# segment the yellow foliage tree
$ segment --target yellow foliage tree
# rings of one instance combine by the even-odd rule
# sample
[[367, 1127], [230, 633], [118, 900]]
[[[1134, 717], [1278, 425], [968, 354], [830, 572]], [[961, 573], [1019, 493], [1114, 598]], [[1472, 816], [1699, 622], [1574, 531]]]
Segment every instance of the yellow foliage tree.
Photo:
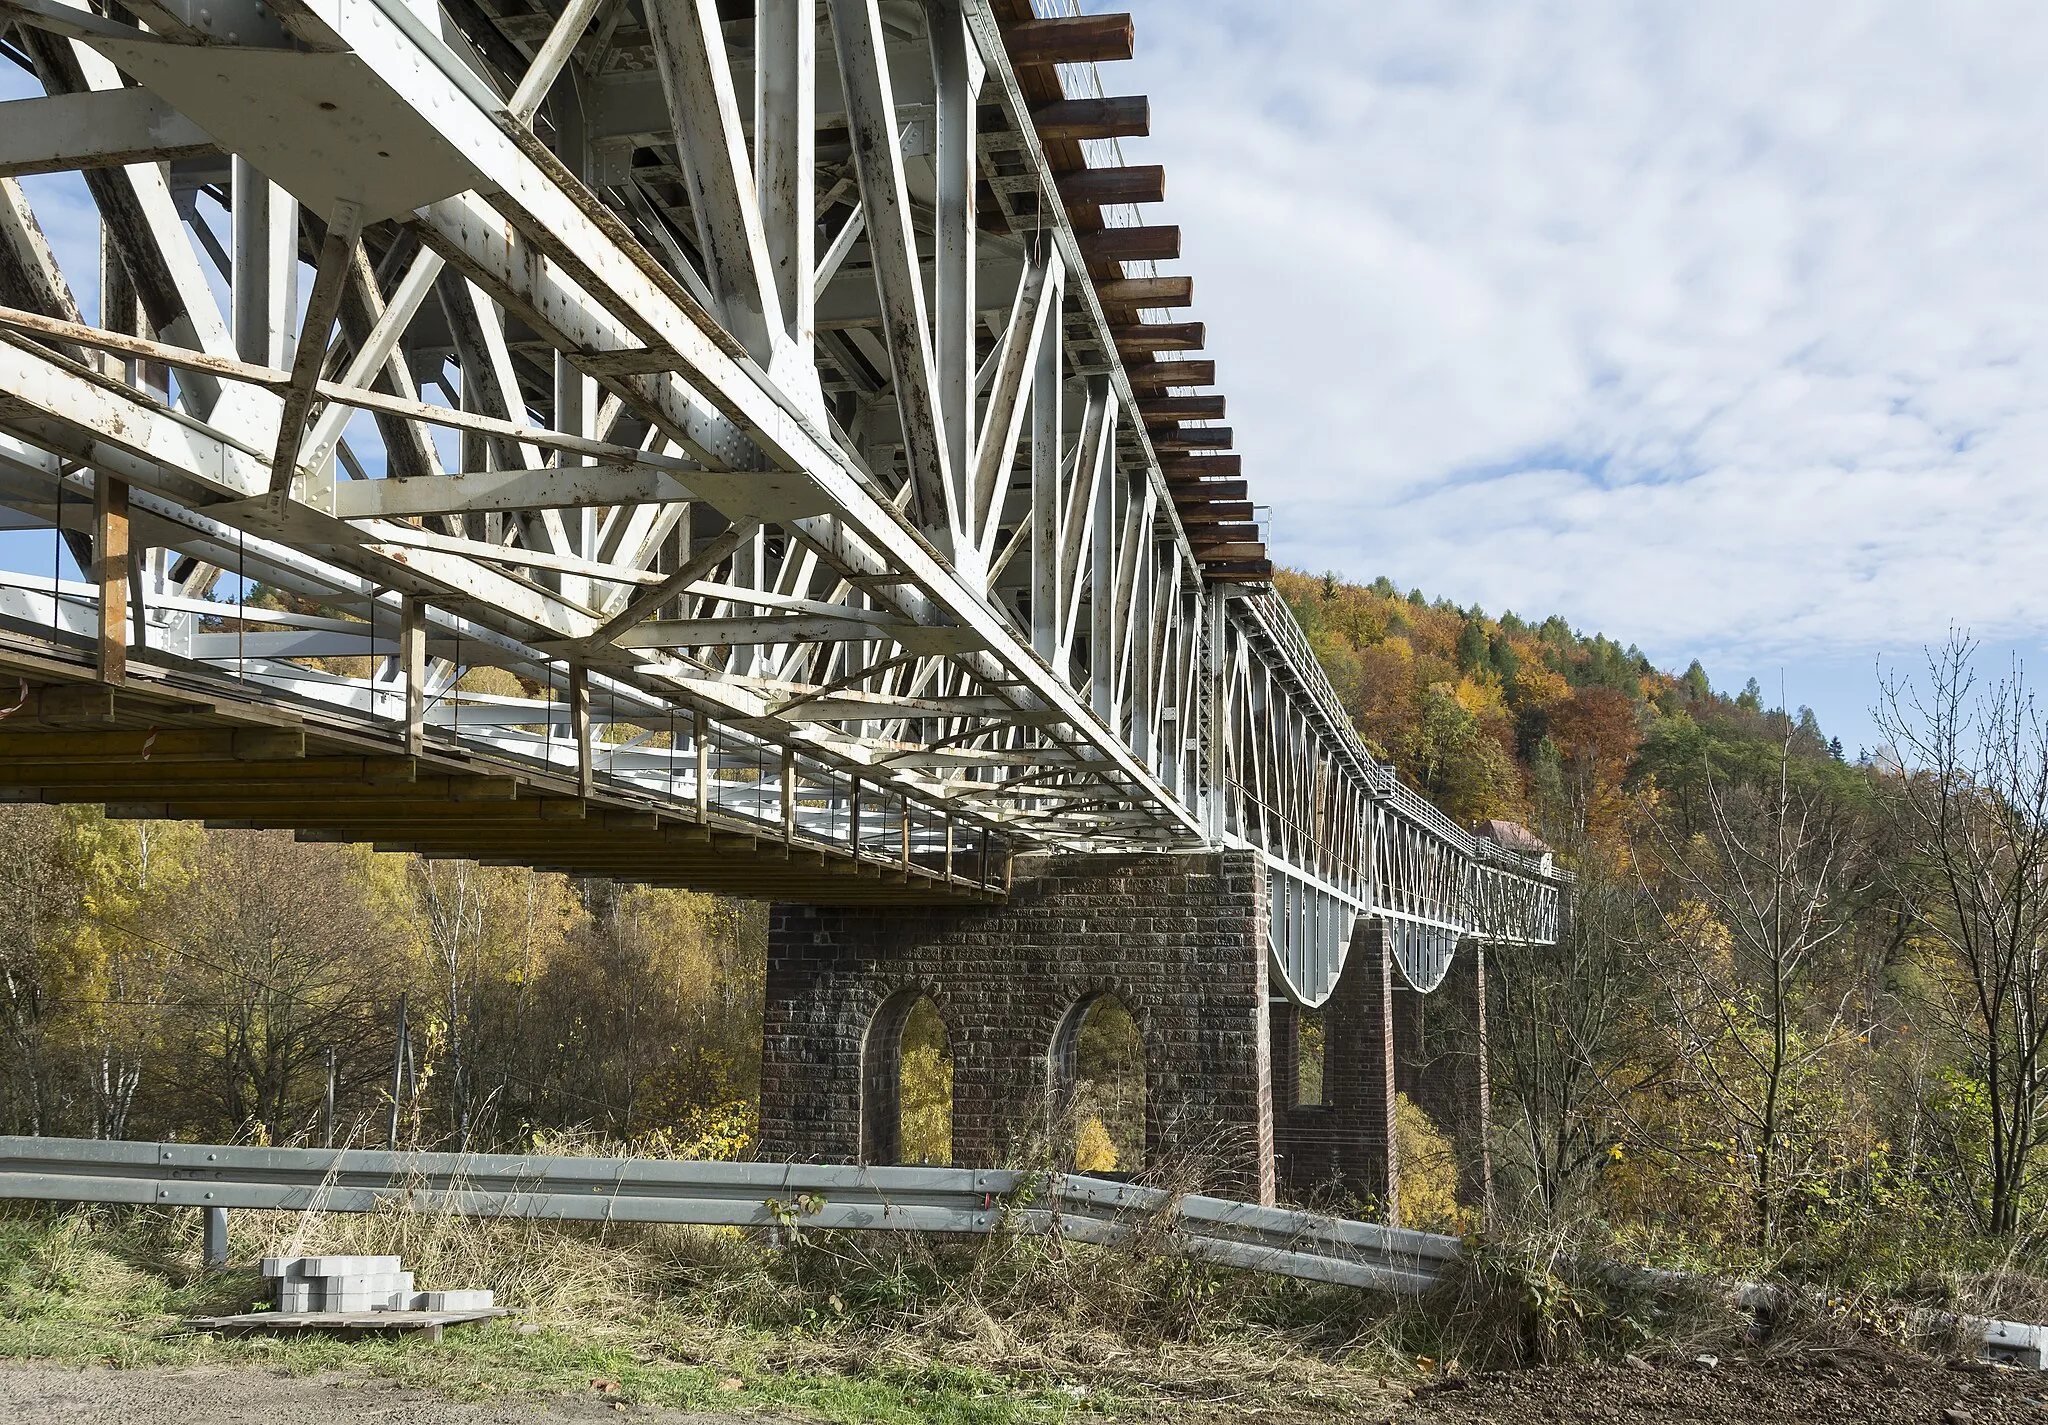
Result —
[[944, 1167], [952, 1162], [952, 1100], [953, 1060], [947, 1042], [944, 1024], [930, 1000], [922, 999], [912, 1009], [903, 1027], [900, 1053], [899, 1144], [902, 1161]]
[[1081, 1124], [1076, 1136], [1075, 1169], [1079, 1173], [1112, 1172], [1117, 1169], [1119, 1160], [1116, 1147], [1100, 1117], [1091, 1114]]
[[1423, 1231], [1460, 1231], [1462, 1221], [1457, 1195], [1459, 1176], [1455, 1149], [1450, 1139], [1425, 1112], [1405, 1095], [1397, 1095], [1395, 1128], [1399, 1174], [1400, 1221], [1403, 1226]]

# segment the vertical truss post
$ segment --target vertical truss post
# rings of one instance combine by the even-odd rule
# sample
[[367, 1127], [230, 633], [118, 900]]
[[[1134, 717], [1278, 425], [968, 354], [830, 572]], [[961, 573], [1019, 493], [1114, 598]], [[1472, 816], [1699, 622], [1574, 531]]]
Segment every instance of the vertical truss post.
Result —
[[[970, 473], [975, 469], [974, 410], [978, 320], [975, 296], [975, 201], [980, 162], [976, 141], [976, 110], [985, 67], [955, 0], [926, 0], [925, 9], [932, 44], [936, 103], [933, 327], [942, 433], [952, 476], [959, 484], [956, 507], [970, 519], [977, 506]], [[969, 525], [962, 531], [971, 537], [952, 550], [956, 567], [969, 562], [968, 548], [979, 550], [978, 532]], [[986, 558], [975, 558], [960, 572], [971, 582], [978, 582]]]
[[862, 780], [857, 774], [850, 779], [849, 800], [849, 847], [853, 865], [857, 875], [861, 862], [861, 814]]
[[232, 237], [230, 273], [230, 324], [236, 353], [243, 361], [279, 369], [292, 359], [288, 338], [290, 324], [297, 314], [298, 216], [296, 200], [257, 171], [246, 159], [236, 155], [231, 161], [230, 186]]
[[1227, 617], [1224, 586], [1212, 583], [1205, 592], [1208, 608], [1201, 689], [1202, 709], [1200, 782], [1205, 800], [1204, 814], [1207, 833], [1211, 841], [1220, 841], [1227, 831], [1226, 750], [1227, 721], [1226, 670]]
[[[118, 684], [127, 681], [127, 622], [131, 557], [128, 485], [99, 470], [95, 475], [94, 576], [98, 589], [98, 676], [103, 683]], [[142, 623], [139, 615], [136, 621], [138, 632]]]
[[1099, 487], [1113, 468], [1117, 404], [1106, 377], [1089, 378], [1081, 428], [1073, 456], [1073, 471], [1061, 521], [1063, 531], [1059, 559], [1059, 587], [1062, 613], [1057, 654], [1059, 671], [1072, 685], [1072, 657], [1083, 590], [1091, 587], [1090, 565], [1096, 536]]
[[796, 826], [796, 803], [797, 765], [795, 749], [792, 745], [785, 743], [782, 750], [780, 781], [781, 821], [785, 851], [793, 844]]
[[945, 819], [945, 852], [944, 867], [946, 880], [949, 885], [954, 881], [955, 844], [955, 824], [952, 816], [948, 814]]
[[[1030, 607], [1032, 647], [1065, 676], [1059, 657], [1065, 605], [1059, 565], [1065, 537], [1060, 484], [1063, 460], [1063, 344], [1061, 338], [1062, 283], [1056, 254], [1043, 300], [1045, 307], [1032, 377], [1031, 414], [1031, 566]], [[1083, 479], [1080, 467], [1090, 453], [1076, 449], [1075, 480]], [[1001, 509], [1000, 493], [995, 508]]]
[[[126, 335], [143, 335], [136, 292], [111, 231], [103, 222], [99, 241], [100, 325], [106, 330]], [[108, 373], [133, 385], [143, 384], [140, 379], [142, 362], [130, 361], [108, 361]], [[0, 191], [0, 223], [4, 223], [8, 212], [5, 191]]]
[[583, 665], [571, 663], [569, 673], [569, 696], [572, 734], [576, 750], [577, 764], [577, 786], [579, 796], [587, 798], [594, 794], [594, 767], [592, 741], [591, 703], [587, 669]]
[[710, 783], [710, 753], [707, 715], [699, 709], [694, 715], [693, 738], [696, 776], [695, 797], [696, 818], [700, 827], [708, 823]]
[[405, 687], [404, 749], [407, 756], [418, 756], [423, 749], [424, 731], [426, 652], [426, 605], [419, 597], [408, 594], [402, 598], [399, 643], [399, 664]]
[[814, 329], [816, 252], [815, 183], [816, 0], [759, 0], [756, 9], [755, 126], [755, 171], [771, 279], [784, 324], [784, 335], [800, 354], [811, 353]]
[[[555, 353], [553, 365], [556, 430], [588, 439], [594, 435], [594, 382], [561, 353]], [[571, 553], [595, 560], [598, 510], [588, 505], [564, 512], [569, 522]], [[559, 578], [564, 598], [591, 606], [596, 595], [588, 578], [563, 573]], [[565, 451], [558, 454], [557, 464], [564, 467], [584, 465], [587, 458]]]
[[1125, 605], [1127, 620], [1120, 657], [1125, 665], [1123, 680], [1130, 713], [1127, 739], [1136, 755], [1149, 766], [1157, 766], [1152, 728], [1155, 703], [1154, 669], [1155, 585], [1157, 550], [1154, 540], [1154, 496], [1150, 484], [1140, 479], [1131, 480], [1125, 537], [1127, 545], [1123, 579], [1118, 586], [1118, 601]]
[[684, 160], [684, 173], [704, 245], [709, 277], [727, 327], [763, 369], [770, 369], [784, 337], [752, 166], [748, 157], [727, 49], [715, 0], [648, 0], [644, 7], [657, 70]]
[[939, 382], [912, 211], [901, 151], [893, 90], [886, 62], [885, 36], [876, 0], [827, 0], [881, 309], [884, 333], [914, 495], [917, 521], [940, 541], [941, 552], [951, 558], [963, 523], [938, 394]]
[[1115, 467], [1113, 452], [1097, 471], [1095, 483], [1090, 578], [1091, 589], [1090, 672], [1094, 712], [1115, 731], [1121, 730], [1117, 713], [1118, 621], [1119, 617]]
[[134, 645], [139, 649], [148, 649], [148, 615], [149, 573], [153, 561], [147, 549], [131, 541], [128, 552], [127, 590], [131, 613]]
[[272, 464], [270, 491], [275, 497], [288, 494], [298, 470], [301, 440], [315, 397], [315, 386], [320, 376], [361, 231], [363, 214], [359, 204], [343, 201], [336, 204], [330, 216], [291, 369], [291, 386], [285, 397]]

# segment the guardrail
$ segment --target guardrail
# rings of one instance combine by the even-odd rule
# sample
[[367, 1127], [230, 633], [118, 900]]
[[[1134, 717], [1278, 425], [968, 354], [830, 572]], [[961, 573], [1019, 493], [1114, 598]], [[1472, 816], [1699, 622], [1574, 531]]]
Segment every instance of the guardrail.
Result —
[[[1225, 1266], [1408, 1295], [1427, 1291], [1463, 1254], [1456, 1238], [1082, 1176], [986, 1169], [715, 1162], [285, 1148], [0, 1136], [0, 1198], [201, 1208], [209, 1215], [209, 1257], [225, 1251], [224, 1212], [231, 1209], [365, 1213], [389, 1208], [483, 1218], [683, 1224], [781, 1229], [1052, 1233], [1105, 1246], [1163, 1227], [1163, 1243], [1191, 1257]], [[1954, 1329], [1991, 1360], [2048, 1369], [2048, 1327], [1923, 1311], [1915, 1319], [1930, 1329]], [[1709, 1279], [1668, 1271], [1609, 1265], [1609, 1279], [1655, 1290], [1698, 1288]], [[1764, 1316], [1781, 1312], [1792, 1288], [1721, 1282], [1733, 1303]]]
[[473, 1217], [835, 1230], [893, 1230], [953, 1233], [1043, 1232], [1107, 1246], [1151, 1229], [1189, 1256], [1221, 1265], [1331, 1283], [1411, 1294], [1426, 1291], [1461, 1253], [1455, 1238], [1088, 1177], [989, 1169], [713, 1162], [235, 1146], [0, 1136], [0, 1198], [275, 1211], [371, 1212], [388, 1207]]

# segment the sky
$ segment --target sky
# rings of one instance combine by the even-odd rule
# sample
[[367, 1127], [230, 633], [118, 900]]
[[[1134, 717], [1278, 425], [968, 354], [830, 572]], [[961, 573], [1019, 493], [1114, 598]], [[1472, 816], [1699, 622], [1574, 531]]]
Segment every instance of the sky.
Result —
[[[1125, 161], [1166, 165], [1169, 199], [1146, 217], [1182, 226], [1184, 260], [1162, 270], [1190, 273], [1245, 467], [1280, 563], [1421, 588], [1428, 597], [1604, 632], [1676, 672], [1697, 657], [1725, 690], [1756, 677], [1771, 701], [1811, 705], [1851, 751], [1877, 742], [1868, 717], [1879, 659], [1907, 666], [1954, 625], [2039, 664], [2048, 515], [2036, 493], [2048, 455], [2048, 162], [2048, 21], [2008, 0], [1718, 1], [1084, 0], [1135, 14], [1138, 58], [1101, 70], [1107, 92], [1150, 95], [1154, 136], [1124, 142]], [[27, 180], [59, 252], [91, 252], [92, 218], [75, 175]], [[0, 534], [0, 564], [45, 568], [49, 536]], [[24, 78], [0, 64], [0, 98], [31, 92]], [[94, 264], [66, 259], [74, 280], [89, 287]]]
[[1600, 630], [1677, 672], [1698, 657], [1720, 688], [1757, 678], [1769, 701], [1811, 705], [1851, 751], [1870, 744], [1877, 662], [1912, 664], [1955, 624], [2033, 664], [2048, 603], [2042, 471], [2048, 463], [2048, 216], [2048, 22], [2026, 4], [1584, 0], [1487, 4], [1442, 0], [1087, 0], [1136, 16], [1137, 59], [1101, 68], [1106, 92], [1150, 95], [1153, 137], [1123, 142], [1126, 162], [1165, 164], [1168, 198], [1146, 220], [1180, 223], [1188, 271], [1255, 502], [1271, 506], [1270, 543], [1281, 564], [1422, 588], [1427, 596]]

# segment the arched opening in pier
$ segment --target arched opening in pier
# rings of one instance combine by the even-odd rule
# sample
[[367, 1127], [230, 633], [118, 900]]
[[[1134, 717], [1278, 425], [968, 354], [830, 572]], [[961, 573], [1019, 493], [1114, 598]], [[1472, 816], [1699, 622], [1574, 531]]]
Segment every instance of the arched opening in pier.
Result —
[[1147, 1078], [1145, 1048], [1136, 1020], [1115, 994], [1102, 993], [1077, 1003], [1067, 1014], [1054, 1047], [1055, 1078], [1060, 1115], [1056, 1126], [1072, 1149], [1075, 1171], [1127, 1174], [1143, 1171], [1147, 1154]]
[[1306, 1107], [1326, 1106], [1329, 1102], [1325, 1075], [1326, 1053], [1326, 1029], [1323, 1011], [1318, 1010], [1299, 1010], [1296, 1020], [1296, 1105]]
[[915, 987], [892, 996], [875, 1012], [864, 1043], [861, 1127], [861, 1160], [874, 1164], [907, 1163], [942, 1166], [952, 1164], [952, 1107], [953, 1059], [946, 1025], [931, 997]]

